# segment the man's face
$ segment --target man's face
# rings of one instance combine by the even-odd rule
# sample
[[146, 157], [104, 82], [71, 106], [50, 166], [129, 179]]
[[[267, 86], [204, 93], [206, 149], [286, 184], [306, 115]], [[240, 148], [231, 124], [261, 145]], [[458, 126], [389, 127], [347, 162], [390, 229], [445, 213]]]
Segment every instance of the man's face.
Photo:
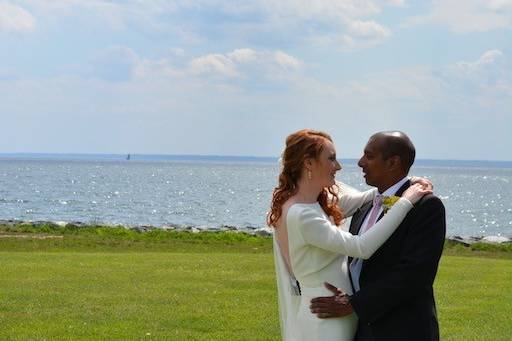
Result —
[[387, 179], [390, 175], [387, 168], [387, 163], [384, 159], [381, 151], [381, 147], [378, 138], [370, 139], [365, 147], [363, 155], [358, 162], [358, 166], [362, 168], [366, 182], [368, 185], [380, 188], [385, 184]]

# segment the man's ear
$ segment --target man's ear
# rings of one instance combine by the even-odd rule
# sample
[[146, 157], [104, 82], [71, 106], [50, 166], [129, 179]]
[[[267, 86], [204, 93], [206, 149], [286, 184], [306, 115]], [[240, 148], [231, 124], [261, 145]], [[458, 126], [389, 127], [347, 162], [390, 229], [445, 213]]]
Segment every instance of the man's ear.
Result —
[[401, 159], [398, 155], [394, 155], [390, 157], [386, 160], [386, 161], [388, 168], [390, 171], [401, 170], [402, 168]]

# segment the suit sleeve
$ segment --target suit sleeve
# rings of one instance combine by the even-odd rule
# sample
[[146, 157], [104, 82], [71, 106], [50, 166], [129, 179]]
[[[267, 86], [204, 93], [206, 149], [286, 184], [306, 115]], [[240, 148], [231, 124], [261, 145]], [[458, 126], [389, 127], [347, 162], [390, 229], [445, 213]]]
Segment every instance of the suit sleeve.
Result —
[[371, 323], [385, 314], [390, 313], [393, 308], [408, 301], [426, 289], [432, 286], [437, 270], [444, 243], [446, 229], [445, 210], [441, 200], [434, 196], [426, 196], [411, 213], [410, 229], [404, 243], [399, 262], [384, 276], [366, 285], [359, 291], [352, 296], [351, 303], [360, 320], [364, 323]]
[[372, 229], [360, 236], [354, 235], [338, 227], [323, 217], [315, 210], [310, 208], [302, 210], [299, 217], [298, 227], [305, 242], [311, 245], [337, 253], [364, 259], [368, 259], [393, 233], [413, 206], [407, 199], [401, 198], [391, 209]]

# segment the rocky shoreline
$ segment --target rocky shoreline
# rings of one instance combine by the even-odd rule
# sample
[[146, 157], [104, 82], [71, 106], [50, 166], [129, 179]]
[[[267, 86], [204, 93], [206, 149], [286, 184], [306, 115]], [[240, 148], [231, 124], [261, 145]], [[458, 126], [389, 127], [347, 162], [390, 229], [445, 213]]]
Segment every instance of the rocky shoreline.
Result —
[[446, 238], [448, 240], [465, 246], [469, 246], [476, 243], [497, 244], [503, 244], [512, 243], [512, 238], [509, 238], [501, 236], [493, 236], [477, 237], [471, 236], [467, 237], [457, 236], [451, 236]]
[[[70, 222], [60, 221], [53, 222], [51, 221], [35, 221], [13, 220], [0, 220], [0, 226], [15, 227], [25, 227], [38, 228], [44, 226], [48, 226], [54, 228], [74, 228], [83, 229], [100, 226], [105, 227], [121, 227], [140, 232], [146, 232], [158, 229], [172, 231], [181, 231], [193, 233], [208, 232], [224, 232], [245, 233], [250, 235], [254, 235], [266, 237], [273, 235], [273, 229], [266, 227], [252, 227], [240, 228], [235, 226], [221, 225], [219, 227], [203, 226], [191, 226], [174, 224], [170, 224], [157, 227], [158, 226], [144, 225], [131, 226], [97, 223], [87, 223], [75, 221]], [[500, 236], [447, 236], [447, 240], [461, 245], [468, 246], [476, 243], [497, 244], [503, 244], [512, 243], [512, 238]]]
[[57, 229], [60, 228], [71, 228], [84, 229], [94, 227], [103, 227], [124, 228], [140, 232], [146, 232], [154, 230], [180, 231], [193, 233], [208, 232], [225, 232], [244, 233], [252, 235], [265, 236], [269, 236], [273, 235], [272, 229], [267, 227], [250, 227], [242, 228], [234, 226], [224, 225], [220, 225], [219, 227], [205, 226], [192, 226], [176, 224], [169, 224], [160, 226], [144, 225], [138, 225], [130, 226], [119, 224], [97, 223], [88, 223], [77, 221], [72, 221], [68, 222], [64, 221], [31, 221], [10, 219], [12, 220], [0, 220], [0, 226], [15, 227], [13, 228], [20, 227], [39, 228], [45, 226]]

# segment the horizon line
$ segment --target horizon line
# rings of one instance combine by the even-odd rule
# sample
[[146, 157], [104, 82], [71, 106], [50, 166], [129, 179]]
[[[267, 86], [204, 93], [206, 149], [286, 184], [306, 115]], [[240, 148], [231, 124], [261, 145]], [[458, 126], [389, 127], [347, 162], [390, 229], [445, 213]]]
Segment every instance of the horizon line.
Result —
[[[140, 156], [173, 157], [187, 158], [185, 157], [196, 158], [227, 158], [250, 159], [269, 159], [276, 160], [280, 158], [277, 156], [262, 156], [240, 155], [201, 154], [170, 154], [148, 153], [93, 153], [89, 152], [85, 153], [79, 153], [73, 152], [71, 153], [63, 152], [0, 152], [0, 157], [19, 156], [82, 156], [112, 156], [125, 157], [129, 155], [132, 157]], [[416, 161], [445, 161], [468, 162], [489, 162], [512, 163], [512, 160], [494, 160], [472, 159], [425, 158], [417, 158]], [[339, 158], [339, 160], [358, 160], [360, 157], [348, 157], [346, 158]]]

